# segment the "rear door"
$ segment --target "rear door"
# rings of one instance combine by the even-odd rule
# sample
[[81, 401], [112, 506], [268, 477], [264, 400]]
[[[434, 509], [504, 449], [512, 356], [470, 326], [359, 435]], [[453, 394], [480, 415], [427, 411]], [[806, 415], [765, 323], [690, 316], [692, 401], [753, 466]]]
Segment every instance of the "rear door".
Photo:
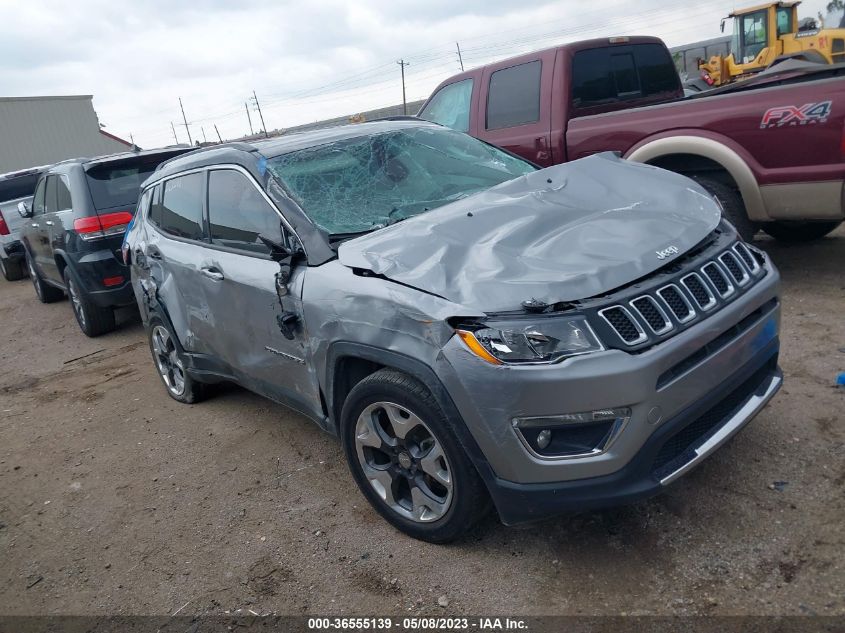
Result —
[[43, 223], [47, 236], [52, 264], [46, 263], [45, 275], [54, 280], [63, 283], [63, 280], [56, 264], [56, 260], [54, 255], [56, 251], [63, 251], [66, 247], [66, 239], [68, 232], [73, 229], [73, 210], [67, 176], [63, 174], [49, 176], [47, 188], [47, 212]]
[[160, 302], [165, 308], [184, 349], [191, 353], [209, 354], [214, 333], [214, 316], [205, 300], [205, 295], [199, 277], [199, 270], [205, 253], [206, 237], [203, 215], [203, 200], [205, 195], [204, 170], [184, 174], [167, 180], [155, 187], [148, 217], [149, 230], [142, 250], [143, 260]]
[[517, 62], [510, 60], [486, 67], [482, 76], [482, 88], [477, 111], [477, 137], [504, 148], [542, 166], [551, 166], [555, 161], [551, 145], [551, 88], [553, 81], [556, 50], [539, 52], [535, 58], [522, 58]]
[[[270, 249], [259, 239], [260, 235], [285, 244], [283, 219], [258, 184], [243, 171], [233, 168], [215, 168], [208, 171], [208, 198], [207, 206], [210, 243], [201, 261], [198, 282], [203, 288], [215, 332], [212, 343], [213, 353], [230, 366], [240, 382], [254, 390], [306, 412], [314, 413], [313, 404], [319, 401], [315, 379], [306, 364], [306, 341], [304, 329], [301, 325], [302, 311], [301, 299], [305, 265], [299, 266], [288, 285], [289, 293], [280, 299], [276, 289], [276, 276], [281, 267], [270, 256]], [[283, 312], [294, 314], [300, 321], [291, 340], [283, 335], [277, 319]]]

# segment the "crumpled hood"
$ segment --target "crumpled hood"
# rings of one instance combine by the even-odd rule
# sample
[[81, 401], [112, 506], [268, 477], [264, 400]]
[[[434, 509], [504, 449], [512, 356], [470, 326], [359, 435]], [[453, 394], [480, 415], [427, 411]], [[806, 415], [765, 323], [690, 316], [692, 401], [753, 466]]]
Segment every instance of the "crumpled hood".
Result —
[[[519, 309], [522, 302], [533, 298], [548, 303], [576, 301], [605, 293], [652, 272], [686, 252], [715, 229], [720, 220], [720, 209], [710, 196], [691, 179], [664, 170], [623, 160], [612, 154], [604, 153], [531, 173], [345, 243], [339, 247], [339, 262], [348, 267], [364, 269], [463, 305], [489, 312]], [[657, 253], [676, 246], [677, 252], [660, 260]]]

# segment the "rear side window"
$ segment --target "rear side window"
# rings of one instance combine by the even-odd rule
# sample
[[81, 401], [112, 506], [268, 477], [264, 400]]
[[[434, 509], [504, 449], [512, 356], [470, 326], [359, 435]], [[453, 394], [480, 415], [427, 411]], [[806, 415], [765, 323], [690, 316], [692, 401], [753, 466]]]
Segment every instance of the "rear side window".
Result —
[[639, 44], [628, 46], [615, 46], [578, 51], [574, 56], [572, 66], [572, 104], [576, 109], [607, 104], [622, 100], [644, 98], [678, 90], [680, 86], [677, 71], [671, 57], [666, 49], [657, 44]]
[[262, 235], [279, 242], [281, 234], [281, 221], [277, 212], [266, 200], [256, 186], [245, 175], [233, 170], [213, 170], [209, 172], [208, 197], [209, 223], [211, 242], [218, 245], [247, 251], [252, 253], [269, 254], [271, 250], [257, 238]]
[[423, 110], [419, 113], [420, 118], [463, 132], [468, 132], [469, 128], [470, 110], [473, 80], [469, 78], [443, 87], [435, 94]]
[[57, 211], [63, 211], [72, 209], [71, 193], [64, 178], [59, 175], [56, 179]]
[[512, 127], [537, 122], [540, 114], [540, 97], [541, 61], [537, 60], [493, 72], [490, 79], [487, 103], [486, 128], [490, 130]]
[[162, 199], [158, 209], [158, 221], [154, 221], [160, 229], [174, 236], [195, 240], [202, 240], [204, 236], [202, 225], [202, 198], [204, 173], [200, 172], [174, 178], [165, 182], [163, 188]]
[[46, 206], [45, 213], [55, 213], [58, 209], [56, 205], [57, 196], [56, 195], [58, 176], [49, 176], [47, 180], [46, 197]]

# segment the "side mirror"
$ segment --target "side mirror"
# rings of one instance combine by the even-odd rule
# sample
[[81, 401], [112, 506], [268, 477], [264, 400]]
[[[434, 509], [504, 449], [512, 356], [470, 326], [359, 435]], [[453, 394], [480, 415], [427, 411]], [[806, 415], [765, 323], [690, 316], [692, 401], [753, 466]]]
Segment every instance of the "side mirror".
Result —
[[31, 204], [24, 201], [18, 202], [17, 208], [20, 215], [24, 218], [29, 218], [33, 216], [33, 212], [32, 209]]
[[293, 253], [288, 247], [262, 234], [257, 237], [270, 251], [270, 255], [273, 260], [277, 262], [281, 262], [292, 257]]

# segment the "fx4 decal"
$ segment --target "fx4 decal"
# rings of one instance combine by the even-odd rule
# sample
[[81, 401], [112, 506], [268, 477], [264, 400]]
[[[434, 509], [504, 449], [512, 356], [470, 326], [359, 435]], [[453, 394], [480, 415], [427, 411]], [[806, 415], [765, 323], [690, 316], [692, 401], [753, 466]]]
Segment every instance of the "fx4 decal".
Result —
[[822, 102], [805, 104], [801, 106], [781, 106], [770, 108], [764, 113], [760, 123], [760, 129], [777, 127], [825, 123], [829, 117], [832, 107], [832, 100]]

